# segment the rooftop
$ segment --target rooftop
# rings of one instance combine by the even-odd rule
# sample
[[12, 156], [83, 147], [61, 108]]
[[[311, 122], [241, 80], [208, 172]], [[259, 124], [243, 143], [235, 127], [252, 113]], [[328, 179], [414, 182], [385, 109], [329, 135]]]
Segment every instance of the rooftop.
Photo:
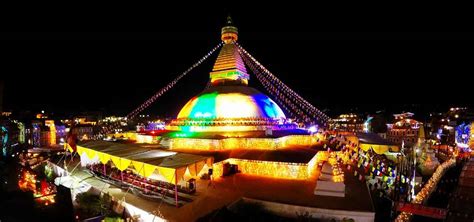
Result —
[[370, 144], [387, 145], [397, 145], [381, 137], [377, 134], [373, 133], [356, 133], [356, 135], [359, 139], [360, 143]]
[[198, 155], [186, 153], [180, 153], [161, 150], [156, 147], [136, 144], [130, 143], [118, 143], [103, 141], [87, 141], [79, 144], [79, 146], [103, 153], [134, 161], [146, 163], [156, 166], [174, 169], [187, 166], [194, 163], [208, 159], [210, 157], [206, 156]]

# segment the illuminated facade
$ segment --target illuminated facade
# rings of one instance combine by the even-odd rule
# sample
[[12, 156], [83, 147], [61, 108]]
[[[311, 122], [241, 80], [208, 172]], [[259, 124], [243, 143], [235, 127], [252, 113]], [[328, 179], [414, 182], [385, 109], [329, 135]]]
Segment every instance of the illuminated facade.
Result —
[[328, 156], [326, 152], [318, 152], [309, 162], [305, 163], [280, 162], [274, 161], [270, 161], [254, 160], [244, 159], [230, 158], [224, 161], [219, 162], [213, 164], [213, 174], [219, 177], [223, 175], [224, 171], [224, 164], [228, 163], [237, 165], [240, 172], [244, 174], [262, 176], [266, 177], [287, 179], [306, 180], [310, 178], [315, 176], [316, 169], [318, 164], [328, 160]]
[[362, 118], [356, 114], [351, 113], [349, 114], [343, 114], [339, 115], [339, 117], [334, 119], [330, 122], [329, 127], [330, 129], [338, 131], [357, 132], [363, 132], [364, 130], [364, 122], [363, 118]]
[[313, 135], [293, 135], [277, 138], [238, 138], [216, 139], [183, 138], [170, 138], [170, 148], [173, 149], [184, 150], [188, 149], [199, 150], [218, 151], [222, 150], [245, 149], [270, 150], [282, 149], [300, 146], [310, 147], [319, 144], [322, 140], [321, 135], [317, 134]]
[[25, 129], [25, 125], [21, 122], [18, 122], [17, 124], [19, 131], [18, 139], [19, 143], [24, 144], [26, 141]]
[[474, 129], [474, 125], [473, 123], [469, 124], [464, 124], [464, 123], [456, 127], [455, 136], [455, 140], [458, 147], [463, 148], [474, 148], [474, 134], [472, 133]]
[[422, 123], [410, 118], [414, 115], [411, 113], [406, 113], [402, 114], [394, 114], [396, 122], [393, 124], [387, 124], [387, 139], [391, 142], [398, 144], [402, 144], [402, 140], [405, 144], [412, 145], [417, 142], [419, 133], [420, 127], [424, 127]]
[[57, 144], [56, 137], [56, 127], [54, 121], [55, 120], [46, 120], [45, 123], [46, 126], [49, 127], [49, 135], [50, 133], [49, 140], [49, 145], [53, 145]]

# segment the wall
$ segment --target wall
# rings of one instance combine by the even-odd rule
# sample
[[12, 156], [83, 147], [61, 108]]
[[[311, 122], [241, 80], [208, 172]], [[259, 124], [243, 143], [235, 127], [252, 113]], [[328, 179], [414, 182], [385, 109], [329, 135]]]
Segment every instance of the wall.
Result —
[[216, 139], [208, 139], [186, 138], [170, 138], [170, 149], [183, 149], [206, 150], [211, 150], [216, 151], [221, 150], [244, 149], [251, 149], [270, 150], [286, 148], [294, 146], [312, 146], [317, 144], [323, 140], [316, 135], [292, 135], [278, 138], [238, 138]]
[[305, 180], [311, 178], [315, 173], [317, 167], [317, 163], [327, 160], [327, 153], [319, 151], [308, 163], [296, 163], [280, 162], [268, 161], [250, 160], [231, 158], [225, 160], [217, 163], [213, 163], [213, 174], [216, 178], [222, 176], [224, 163], [236, 164], [243, 175], [244, 174], [262, 176], [276, 178], [292, 179], [296, 179]]

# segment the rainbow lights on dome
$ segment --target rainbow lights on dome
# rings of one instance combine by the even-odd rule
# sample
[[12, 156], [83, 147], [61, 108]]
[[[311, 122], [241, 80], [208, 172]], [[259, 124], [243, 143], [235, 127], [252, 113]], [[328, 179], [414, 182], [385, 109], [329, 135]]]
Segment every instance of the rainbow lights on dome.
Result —
[[265, 95], [260, 93], [251, 95], [247, 95], [239, 92], [222, 94], [217, 92], [213, 92], [209, 93], [205, 93], [199, 96], [192, 98], [181, 110], [178, 115], [178, 119], [185, 118], [193, 119], [198, 118], [222, 119], [239, 118], [270, 118], [272, 119], [285, 118], [285, 115], [278, 105]]

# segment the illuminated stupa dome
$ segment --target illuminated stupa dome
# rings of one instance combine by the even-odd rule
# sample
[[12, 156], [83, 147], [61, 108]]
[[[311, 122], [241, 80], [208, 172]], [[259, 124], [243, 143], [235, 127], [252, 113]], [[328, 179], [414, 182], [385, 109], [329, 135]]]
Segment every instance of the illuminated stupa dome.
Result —
[[286, 118], [284, 113], [275, 102], [262, 93], [253, 88], [245, 86], [216, 86], [206, 89], [206, 90], [190, 100], [181, 110], [178, 115], [177, 119], [188, 119], [205, 118], [220, 119], [243, 118], [272, 119], [282, 119]]
[[222, 28], [221, 37], [224, 43], [210, 75], [211, 86], [187, 102], [171, 125], [179, 127], [180, 130], [197, 131], [247, 131], [264, 130], [269, 127], [276, 129], [275, 127], [284, 123], [286, 119], [286, 116], [278, 105], [266, 95], [253, 88], [248, 86], [249, 75], [235, 43], [238, 38], [238, 29], [232, 25], [232, 21], [229, 17], [226, 26]]

